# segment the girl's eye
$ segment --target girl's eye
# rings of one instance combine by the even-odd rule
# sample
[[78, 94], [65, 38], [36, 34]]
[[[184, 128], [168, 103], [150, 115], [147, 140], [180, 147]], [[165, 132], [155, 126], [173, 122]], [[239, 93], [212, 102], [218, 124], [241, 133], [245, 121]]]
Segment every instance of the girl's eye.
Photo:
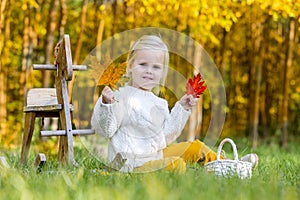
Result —
[[146, 63], [140, 63], [141, 66], [146, 66], [148, 64]]
[[157, 69], [161, 69], [161, 66], [157, 65], [154, 65], [154, 68]]

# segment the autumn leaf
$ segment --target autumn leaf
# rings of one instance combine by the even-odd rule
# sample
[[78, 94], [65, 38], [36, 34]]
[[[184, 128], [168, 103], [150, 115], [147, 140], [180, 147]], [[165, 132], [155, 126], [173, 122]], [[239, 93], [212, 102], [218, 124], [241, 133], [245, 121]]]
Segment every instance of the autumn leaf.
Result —
[[107, 54], [102, 57], [101, 62], [94, 56], [90, 56], [89, 58], [89, 62], [88, 66], [91, 68], [90, 72], [92, 77], [94, 77], [97, 81], [97, 86], [108, 86], [112, 88], [112, 89], [116, 89], [121, 85], [122, 85], [125, 80], [123, 80], [123, 75], [125, 74], [127, 65], [126, 59], [127, 57], [126, 56], [122, 56], [116, 59], [117, 60], [112, 60], [109, 55], [110, 54]]
[[103, 85], [111, 87], [113, 89], [117, 89], [118, 87], [118, 83], [120, 83], [120, 81], [123, 75], [126, 71], [127, 62], [119, 63], [115, 64], [113, 61], [105, 70], [98, 81], [97, 85], [99, 86], [103, 86]]
[[189, 95], [191, 94], [194, 98], [199, 98], [201, 94], [203, 94], [207, 87], [207, 86], [204, 85], [205, 81], [202, 81], [202, 78], [200, 73], [197, 74], [197, 75], [192, 78], [194, 79], [189, 78], [186, 87], [186, 94]]

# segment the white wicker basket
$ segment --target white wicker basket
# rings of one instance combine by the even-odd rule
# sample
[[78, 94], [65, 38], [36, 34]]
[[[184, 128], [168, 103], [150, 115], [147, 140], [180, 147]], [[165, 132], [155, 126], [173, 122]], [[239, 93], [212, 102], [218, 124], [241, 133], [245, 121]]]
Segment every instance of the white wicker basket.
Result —
[[[238, 156], [237, 149], [235, 144], [231, 139], [227, 138], [225, 138], [220, 144], [218, 148], [217, 155], [217, 160], [210, 162], [207, 163], [204, 167], [207, 171], [214, 172], [216, 175], [228, 177], [237, 176], [241, 179], [247, 178], [251, 178], [252, 174], [252, 163], [244, 161], [239, 161]], [[222, 160], [220, 159], [220, 155], [224, 144], [225, 142], [229, 142], [232, 146], [233, 151], [234, 155], [234, 160], [230, 160], [226, 159]]]

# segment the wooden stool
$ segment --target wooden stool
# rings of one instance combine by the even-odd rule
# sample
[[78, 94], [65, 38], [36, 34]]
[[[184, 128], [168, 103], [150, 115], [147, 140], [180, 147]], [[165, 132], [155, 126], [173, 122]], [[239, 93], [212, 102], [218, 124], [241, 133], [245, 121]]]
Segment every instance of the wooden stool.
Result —
[[73, 130], [71, 120], [71, 114], [73, 107], [69, 102], [67, 82], [73, 79], [73, 70], [85, 70], [88, 68], [84, 65], [72, 65], [72, 60], [69, 36], [65, 34], [63, 40], [58, 43], [57, 47], [56, 64], [54, 65], [33, 65], [33, 69], [38, 70], [56, 70], [55, 83], [55, 88], [34, 88], [29, 90], [27, 94], [26, 105], [24, 108], [25, 116], [24, 132], [23, 136], [21, 156], [21, 165], [27, 164], [27, 160], [35, 124], [35, 119], [38, 117], [58, 117], [60, 122], [61, 130], [47, 131], [41, 131], [41, 136], [60, 136], [59, 141], [59, 161], [65, 164], [75, 164], [73, 148], [73, 135], [87, 135], [94, 134], [94, 130], [89, 129]]

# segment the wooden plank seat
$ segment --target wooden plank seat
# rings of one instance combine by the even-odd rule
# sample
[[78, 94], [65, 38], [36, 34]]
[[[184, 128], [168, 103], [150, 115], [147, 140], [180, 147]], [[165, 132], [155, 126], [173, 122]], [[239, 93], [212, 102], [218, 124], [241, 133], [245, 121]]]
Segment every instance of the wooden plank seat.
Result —
[[62, 109], [62, 105], [58, 104], [57, 100], [56, 89], [54, 88], [33, 88], [28, 91], [27, 96], [27, 104], [24, 108], [24, 112], [45, 112], [50, 111], [48, 112], [53, 112], [57, 111], [58, 112]]
[[[43, 111], [44, 112], [49, 112], [49, 115], [53, 116], [50, 114], [53, 113], [57, 112], [57, 118], [59, 115], [59, 111], [62, 110], [62, 104], [59, 104], [57, 100], [56, 89], [54, 88], [32, 88], [34, 89], [30, 89], [27, 93], [27, 101], [26, 105], [23, 110], [25, 112], [37, 112], [41, 114], [39, 115], [44, 115]], [[74, 109], [73, 105], [71, 103], [70, 106], [70, 110], [73, 111]]]
[[58, 117], [59, 119], [61, 130], [41, 131], [41, 136], [59, 136], [59, 161], [65, 164], [75, 164], [73, 148], [73, 135], [87, 135], [94, 134], [94, 130], [88, 129], [73, 130], [71, 120], [71, 112], [75, 109], [69, 102], [67, 82], [73, 79], [73, 70], [82, 71], [88, 68], [84, 65], [72, 65], [72, 60], [69, 36], [64, 34], [64, 38], [57, 44], [55, 53], [57, 53], [56, 57], [55, 64], [33, 64], [33, 70], [51, 70], [55, 71], [55, 88], [33, 88], [28, 91], [26, 101], [26, 105], [24, 109], [25, 116], [24, 131], [22, 142], [21, 161], [21, 166], [26, 164], [31, 141], [34, 130], [36, 117]]

